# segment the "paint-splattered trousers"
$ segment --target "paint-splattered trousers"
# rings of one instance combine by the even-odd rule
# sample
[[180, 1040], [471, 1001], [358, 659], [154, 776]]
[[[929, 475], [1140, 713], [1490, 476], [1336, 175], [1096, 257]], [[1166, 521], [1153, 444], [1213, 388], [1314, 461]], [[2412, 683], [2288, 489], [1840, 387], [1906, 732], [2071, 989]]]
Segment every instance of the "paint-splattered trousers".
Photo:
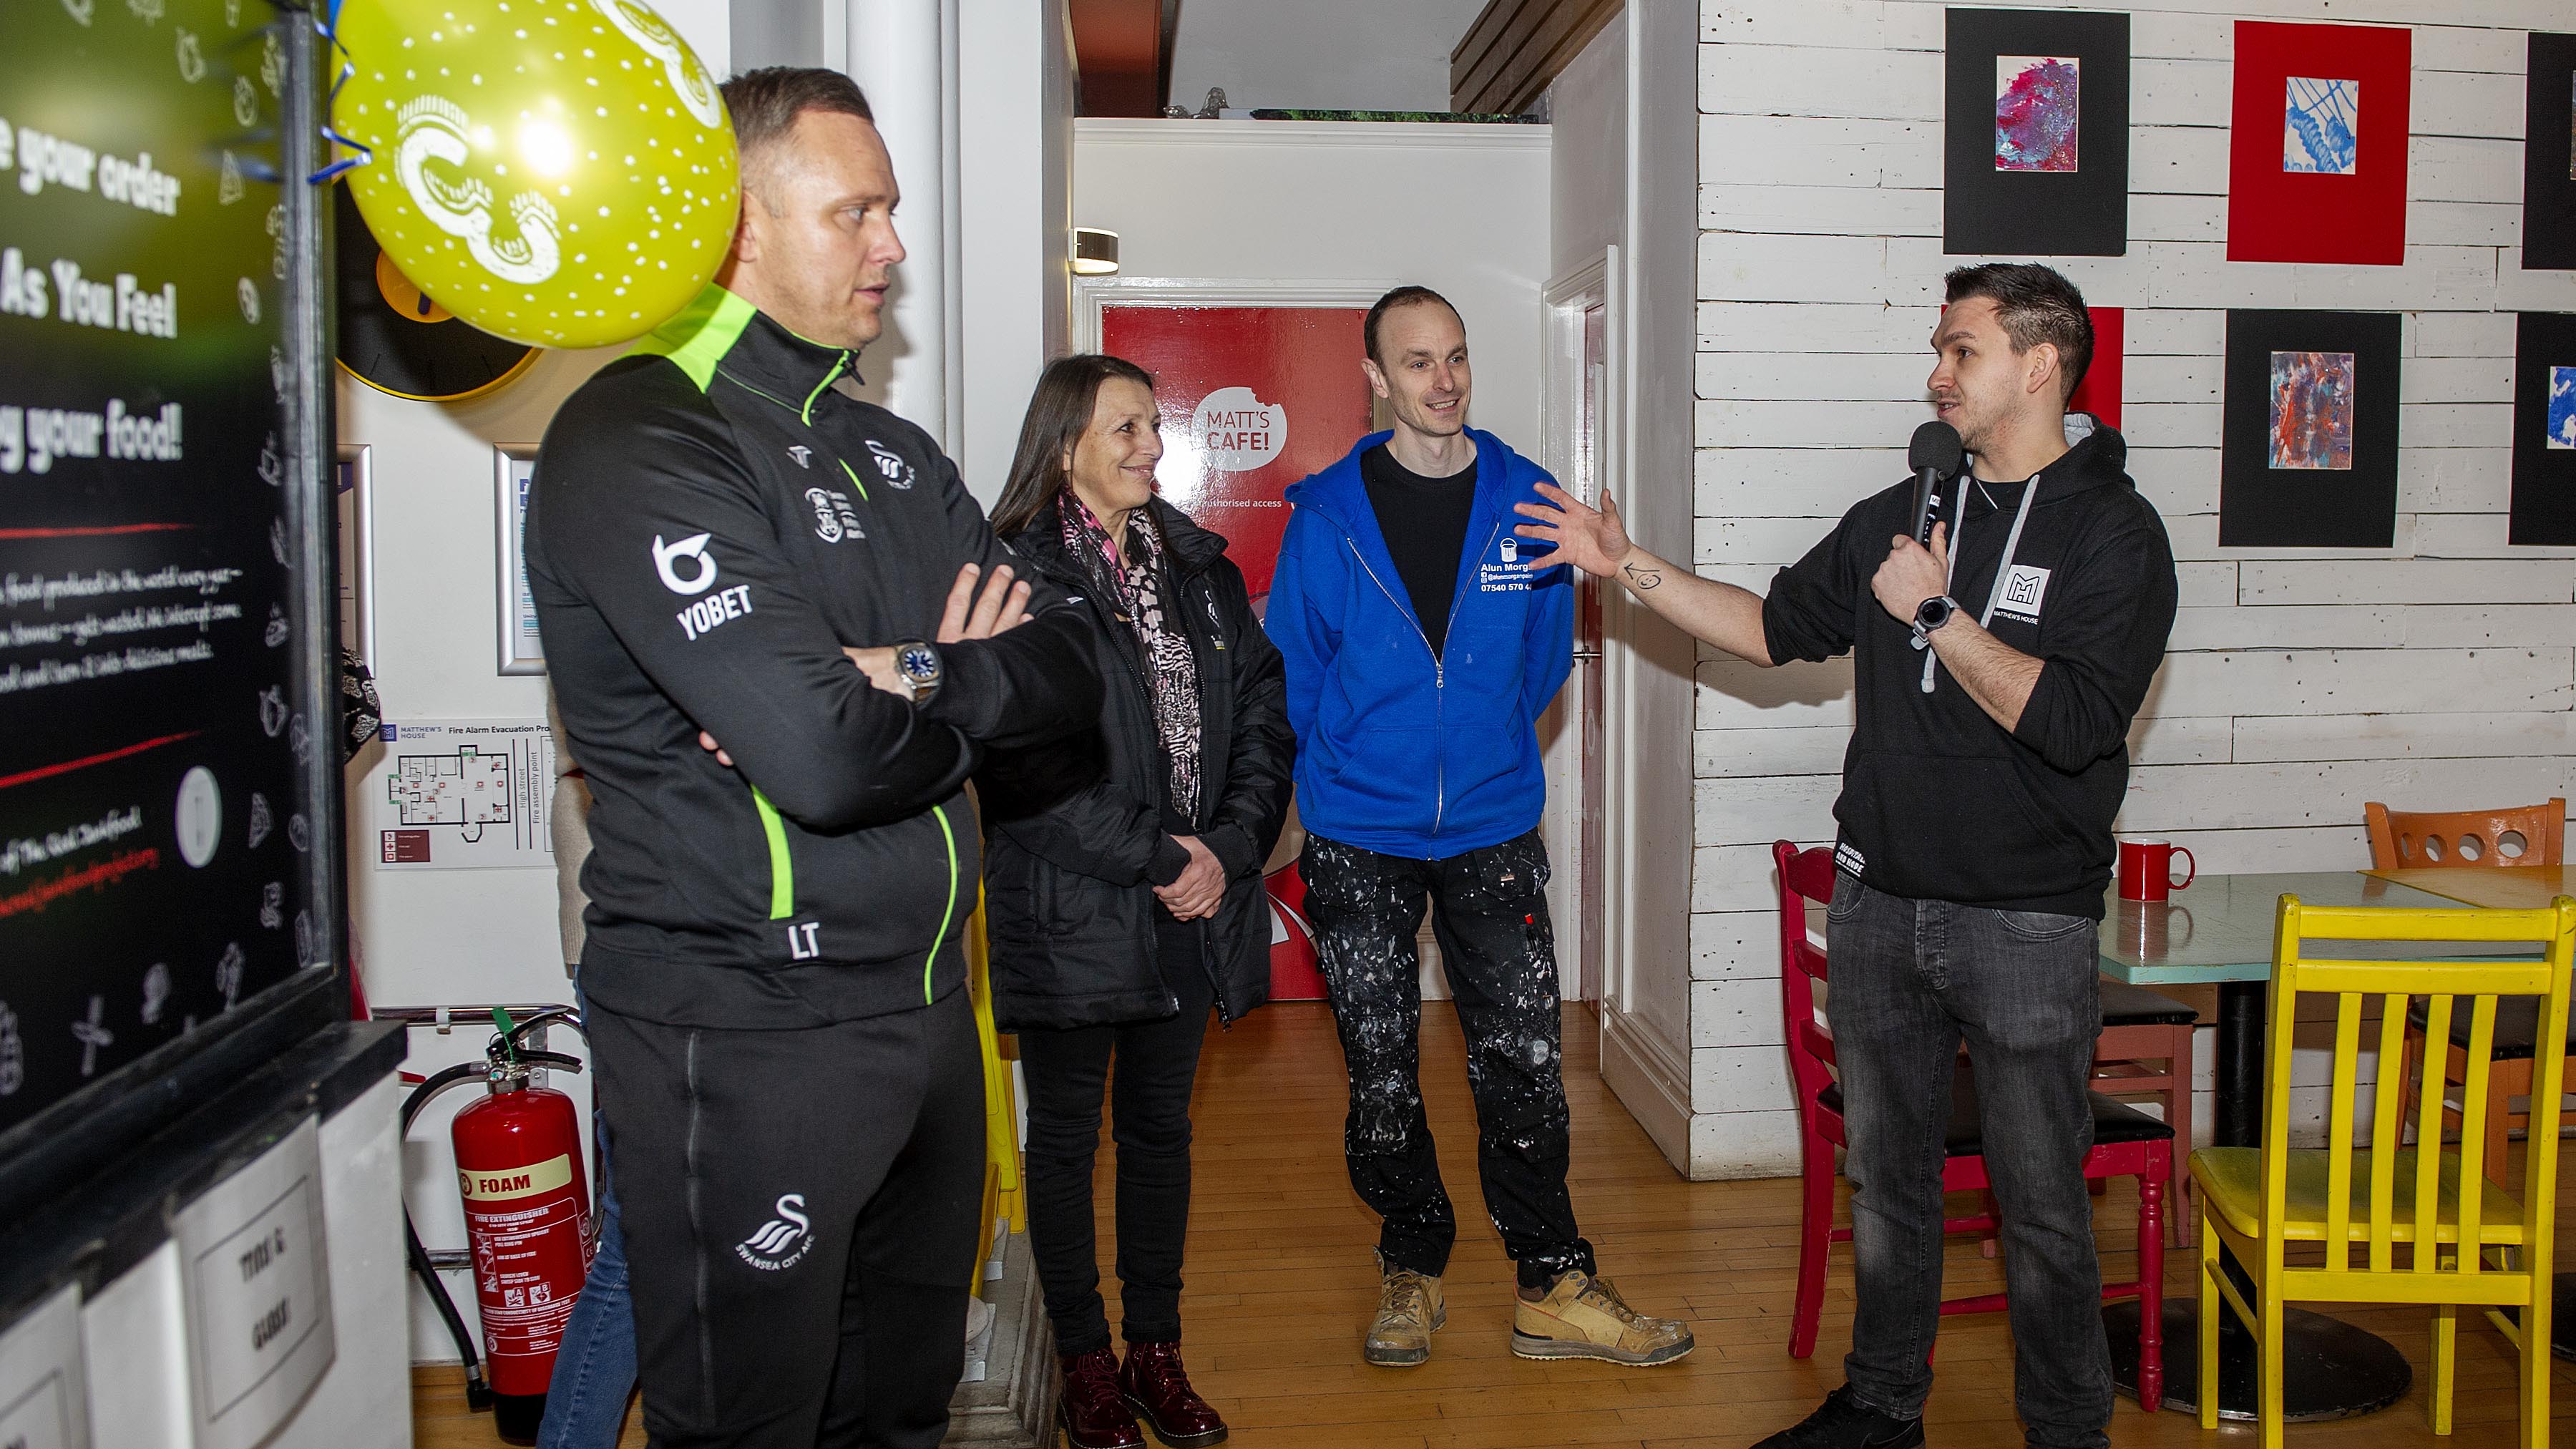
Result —
[[1550, 872], [1543, 844], [1534, 830], [1506, 842], [1439, 860], [1410, 860], [1312, 836], [1302, 859], [1309, 911], [1349, 1073], [1350, 1098], [1344, 1143], [1353, 1187], [1382, 1218], [1380, 1252], [1394, 1265], [1435, 1276], [1444, 1270], [1457, 1231], [1453, 1207], [1442, 1180], [1418, 1082], [1421, 1007], [1417, 937], [1427, 904], [1467, 1047], [1467, 1074], [1479, 1121], [1478, 1170], [1486, 1206], [1524, 1286], [1543, 1286], [1568, 1269], [1593, 1270], [1592, 1246], [1580, 1237], [1566, 1184], [1569, 1149], [1568, 1109], [1561, 1078], [1558, 974], [1544, 889]]

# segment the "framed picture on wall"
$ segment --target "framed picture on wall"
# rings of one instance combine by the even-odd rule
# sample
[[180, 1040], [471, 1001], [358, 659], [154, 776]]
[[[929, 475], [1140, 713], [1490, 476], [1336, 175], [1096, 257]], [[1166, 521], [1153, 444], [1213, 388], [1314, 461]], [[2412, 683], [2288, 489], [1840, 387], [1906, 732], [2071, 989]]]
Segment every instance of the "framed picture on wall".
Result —
[[2525, 170], [2521, 266], [2526, 269], [2576, 269], [2576, 34], [2531, 33], [2528, 40]]
[[2513, 391], [2513, 448], [2508, 543], [2525, 545], [2576, 545], [2576, 314], [2525, 313], [2518, 316]]
[[337, 448], [334, 473], [337, 520], [339, 625], [342, 645], [352, 652], [371, 674], [377, 669], [374, 645], [375, 628], [371, 445], [343, 445]]
[[545, 672], [536, 612], [526, 574], [523, 541], [528, 491], [538, 450], [536, 444], [497, 444], [494, 448], [498, 672], [503, 675], [537, 675]]
[[2235, 36], [2226, 257], [2232, 261], [2400, 265], [2404, 262], [2411, 77], [2411, 30], [2400, 27], [2238, 21]]
[[1946, 12], [1945, 154], [1943, 250], [1947, 254], [2125, 255], [2129, 159], [2130, 18], [2127, 14], [2024, 10], [1951, 9]]
[[2224, 547], [2386, 548], [2393, 546], [2398, 474], [2401, 314], [2291, 310], [2230, 310], [2227, 319], [2219, 544]]

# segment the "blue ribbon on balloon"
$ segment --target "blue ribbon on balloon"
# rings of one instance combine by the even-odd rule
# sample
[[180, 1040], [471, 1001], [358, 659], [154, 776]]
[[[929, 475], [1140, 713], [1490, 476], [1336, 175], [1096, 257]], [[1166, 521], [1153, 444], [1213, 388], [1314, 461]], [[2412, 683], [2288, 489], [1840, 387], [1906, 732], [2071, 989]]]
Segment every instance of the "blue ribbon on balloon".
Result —
[[342, 0], [327, 0], [313, 11], [315, 29], [343, 59], [328, 93], [320, 130], [326, 141], [349, 148], [358, 154], [341, 158], [312, 173], [308, 178], [308, 185], [323, 185], [372, 160], [372, 148], [339, 132], [332, 123], [333, 110], [340, 91], [355, 74], [354, 61], [338, 34], [338, 19]]

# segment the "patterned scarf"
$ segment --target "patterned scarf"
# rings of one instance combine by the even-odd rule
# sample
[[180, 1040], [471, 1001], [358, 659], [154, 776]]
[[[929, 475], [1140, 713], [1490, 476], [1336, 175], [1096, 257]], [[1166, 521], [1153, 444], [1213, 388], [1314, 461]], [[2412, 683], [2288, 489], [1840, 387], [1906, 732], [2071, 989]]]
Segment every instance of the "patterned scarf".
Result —
[[1128, 561], [1124, 565], [1106, 527], [1067, 486], [1060, 495], [1063, 544], [1110, 589], [1133, 625], [1150, 666], [1151, 697], [1160, 741], [1170, 766], [1169, 795], [1176, 812], [1195, 820], [1200, 799], [1201, 710], [1193, 651], [1185, 634], [1166, 614], [1160, 599], [1163, 575], [1163, 543], [1145, 508], [1130, 513], [1127, 524]]

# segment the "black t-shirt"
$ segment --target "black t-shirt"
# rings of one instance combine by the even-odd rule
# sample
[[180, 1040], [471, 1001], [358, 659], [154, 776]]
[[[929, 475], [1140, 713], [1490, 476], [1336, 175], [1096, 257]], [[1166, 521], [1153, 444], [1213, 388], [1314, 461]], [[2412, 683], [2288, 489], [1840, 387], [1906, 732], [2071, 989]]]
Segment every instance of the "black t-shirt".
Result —
[[1435, 656], [1442, 650], [1473, 502], [1476, 467], [1472, 466], [1446, 478], [1427, 477], [1405, 468], [1383, 443], [1361, 455], [1361, 469], [1367, 494], [1421, 628]]

